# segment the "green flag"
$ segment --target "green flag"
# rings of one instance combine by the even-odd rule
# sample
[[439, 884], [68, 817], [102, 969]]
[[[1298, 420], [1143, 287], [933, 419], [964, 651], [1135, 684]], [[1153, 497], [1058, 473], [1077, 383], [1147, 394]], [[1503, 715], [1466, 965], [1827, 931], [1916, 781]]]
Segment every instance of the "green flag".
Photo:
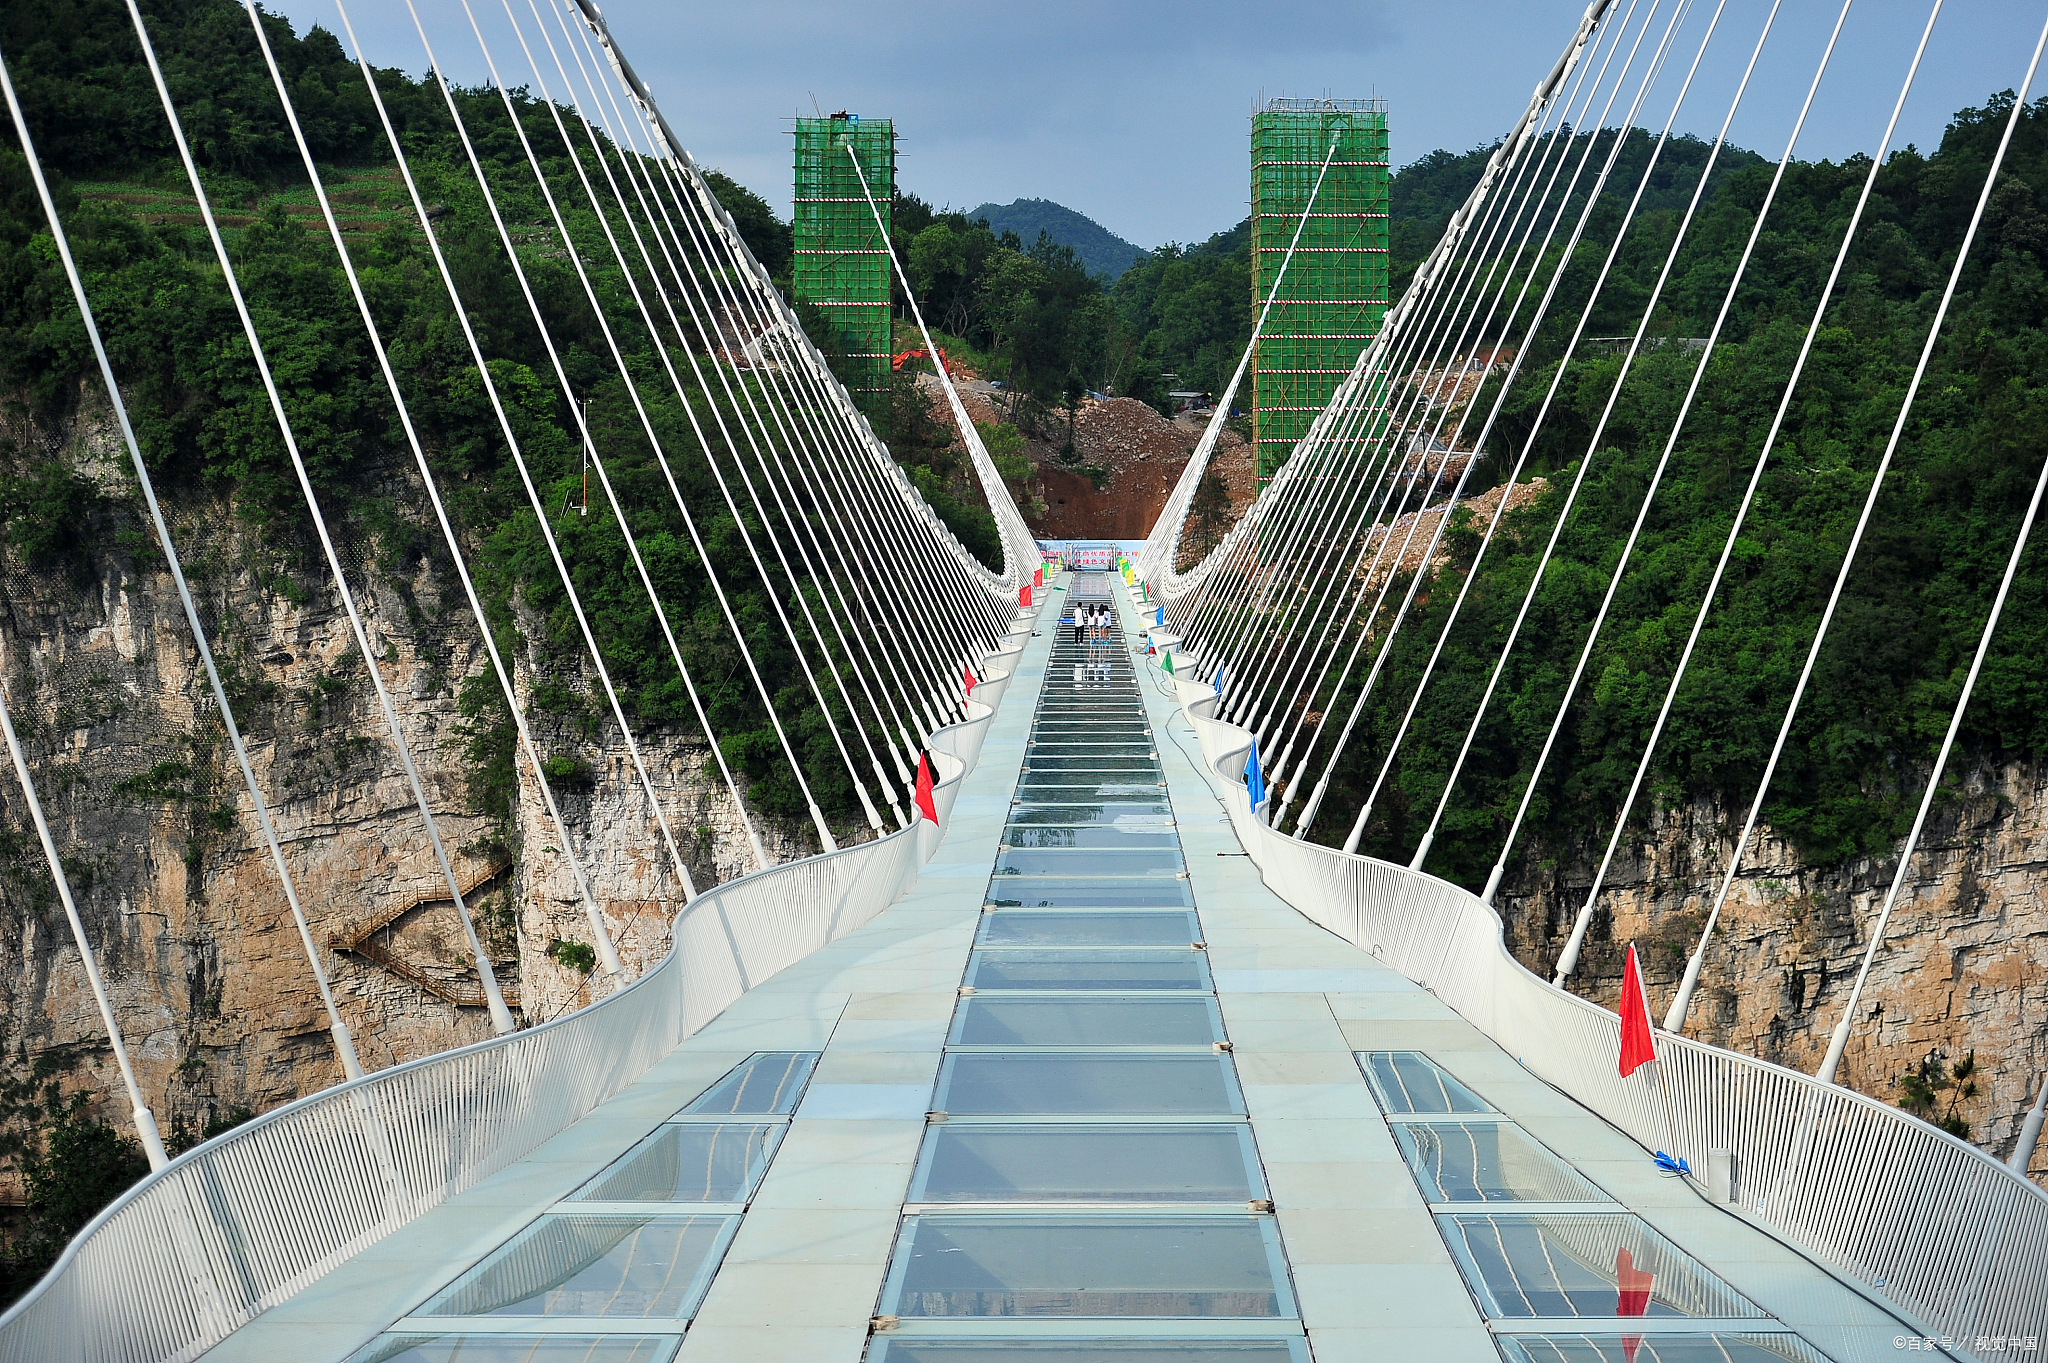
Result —
[[1167, 675], [1174, 675], [1173, 656], [1170, 651], [1163, 655], [1164, 659], [1163, 668]]

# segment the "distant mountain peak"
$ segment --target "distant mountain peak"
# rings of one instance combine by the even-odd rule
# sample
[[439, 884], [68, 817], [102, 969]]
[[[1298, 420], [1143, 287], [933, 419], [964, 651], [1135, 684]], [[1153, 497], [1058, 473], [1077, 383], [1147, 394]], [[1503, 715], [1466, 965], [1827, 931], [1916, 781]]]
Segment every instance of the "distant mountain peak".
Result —
[[1121, 238], [1082, 213], [1047, 199], [1020, 198], [1007, 205], [984, 204], [966, 214], [970, 220], [985, 218], [995, 232], [1012, 231], [1029, 247], [1043, 230], [1055, 243], [1071, 247], [1090, 273], [1105, 274], [1113, 278], [1124, 272], [1143, 252], [1141, 248]]

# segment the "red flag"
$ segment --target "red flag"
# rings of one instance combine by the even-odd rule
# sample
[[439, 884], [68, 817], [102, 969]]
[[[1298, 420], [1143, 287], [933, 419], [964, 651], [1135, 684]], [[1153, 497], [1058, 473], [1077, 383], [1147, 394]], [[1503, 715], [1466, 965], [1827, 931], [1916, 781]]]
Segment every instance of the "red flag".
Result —
[[1032, 604], [1032, 586], [1027, 584], [1019, 588], [1019, 599], [1020, 607], [1029, 608]]
[[1639, 969], [1635, 947], [1631, 942], [1627, 958], [1620, 1002], [1621, 1031], [1620, 1035], [1619, 1072], [1622, 1077], [1629, 1077], [1642, 1065], [1656, 1059], [1655, 1048], [1644, 988]]
[[939, 823], [934, 800], [934, 782], [928, 756], [920, 754], [915, 793], [915, 804], [921, 814], [935, 825]]
[[[1631, 1251], [1624, 1247], [1617, 1250], [1616, 1271], [1618, 1296], [1616, 1313], [1618, 1317], [1646, 1317], [1655, 1281], [1654, 1273], [1635, 1269]], [[1624, 1334], [1621, 1341], [1627, 1363], [1634, 1363], [1642, 1341], [1642, 1336]]]
[[972, 692], [976, 684], [976, 679], [971, 667], [964, 667], [963, 672], [963, 682], [966, 695], [971, 698]]
[[1034, 578], [1033, 585], [1038, 586], [1043, 584], [1043, 565], [1034, 571]]

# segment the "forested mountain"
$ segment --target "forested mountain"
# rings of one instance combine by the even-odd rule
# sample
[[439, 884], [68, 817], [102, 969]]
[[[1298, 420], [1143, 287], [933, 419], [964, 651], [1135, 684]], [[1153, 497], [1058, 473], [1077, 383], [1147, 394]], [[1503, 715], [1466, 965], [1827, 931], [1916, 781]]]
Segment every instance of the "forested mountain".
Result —
[[1018, 199], [1006, 205], [984, 204], [966, 214], [970, 220], [985, 220], [996, 233], [1014, 233], [1023, 241], [1035, 241], [1042, 231], [1059, 245], [1071, 247], [1089, 272], [1114, 280], [1143, 254], [1143, 249], [1121, 238], [1082, 213], [1047, 199]]
[[[1765, 816], [1814, 863], [1882, 852], [1896, 843], [1952, 704], [2048, 440], [2048, 289], [2040, 263], [2048, 226], [2036, 203], [2048, 187], [2048, 101], [2026, 110], [1861, 552]], [[1936, 152], [1898, 151], [1888, 160], [1675, 709], [1655, 769], [1655, 800], [1745, 807], [1888, 434], [2012, 100], [2007, 94], [1956, 115]], [[1574, 309], [1548, 317], [1503, 408], [1473, 490], [1497, 483], [1527, 444], [1560, 363], [1557, 403], [1529, 450], [1528, 474], [1551, 474], [1551, 491], [1507, 518], [1504, 541], [1489, 553], [1368, 830], [1366, 848], [1405, 860], [1435, 801], [1569, 482], [1590, 459], [1584, 490], [1501, 685], [1455, 799], [1429, 868], [1471, 885], [1483, 882], [1698, 362], [1697, 350], [1668, 345], [1640, 357], [1601, 439], [1591, 436], [1623, 361], [1612, 343], [1560, 353], [1578, 317]], [[1869, 162], [1790, 167], [1541, 785], [1532, 814], [1540, 857], [1558, 859], [1607, 832], [1657, 710]], [[2036, 663], [2048, 623], [2048, 573], [2035, 555], [2024, 567], [1970, 714], [1963, 762], [2031, 760], [2048, 746], [2048, 700]], [[1652, 337], [1707, 336], [1772, 171], [1745, 155], [1718, 174], [1650, 325]], [[1452, 567], [1405, 626], [1331, 793], [1348, 815], [1365, 798], [1482, 528], [1454, 520]], [[1590, 337], [1627, 335], [1638, 322], [1692, 186], [1660, 174], [1585, 330]], [[1601, 203], [1591, 233], [1562, 269], [1590, 282], [1618, 222], [1620, 202]], [[1421, 163], [1436, 212], [1455, 201], [1476, 154]], [[1336, 816], [1317, 833], [1341, 841], [1349, 818]], [[1699, 144], [1673, 144], [1696, 164]], [[1497, 376], [1474, 405], [1490, 407]]]

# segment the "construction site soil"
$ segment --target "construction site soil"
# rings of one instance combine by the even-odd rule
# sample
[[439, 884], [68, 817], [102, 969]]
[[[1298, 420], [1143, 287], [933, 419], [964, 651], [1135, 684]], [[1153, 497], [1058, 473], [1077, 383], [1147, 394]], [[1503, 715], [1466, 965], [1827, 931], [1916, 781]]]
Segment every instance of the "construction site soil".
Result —
[[[1026, 490], [1032, 502], [1023, 508], [1034, 534], [1047, 539], [1143, 539], [1149, 532], [1207, 425], [1207, 416], [1169, 419], [1144, 402], [1126, 398], [1084, 399], [1074, 417], [1074, 454], [1070, 461], [1059, 457], [1063, 443], [1026, 433], [1026, 454], [1036, 468]], [[1222, 530], [1237, 520], [1257, 495], [1251, 445], [1226, 428], [1219, 438], [1210, 467], [1223, 481], [1231, 503]], [[970, 380], [961, 385], [962, 400], [975, 421], [1009, 421], [1001, 392], [984, 381]], [[940, 420], [946, 419], [935, 378], [925, 383], [941, 407]]]

